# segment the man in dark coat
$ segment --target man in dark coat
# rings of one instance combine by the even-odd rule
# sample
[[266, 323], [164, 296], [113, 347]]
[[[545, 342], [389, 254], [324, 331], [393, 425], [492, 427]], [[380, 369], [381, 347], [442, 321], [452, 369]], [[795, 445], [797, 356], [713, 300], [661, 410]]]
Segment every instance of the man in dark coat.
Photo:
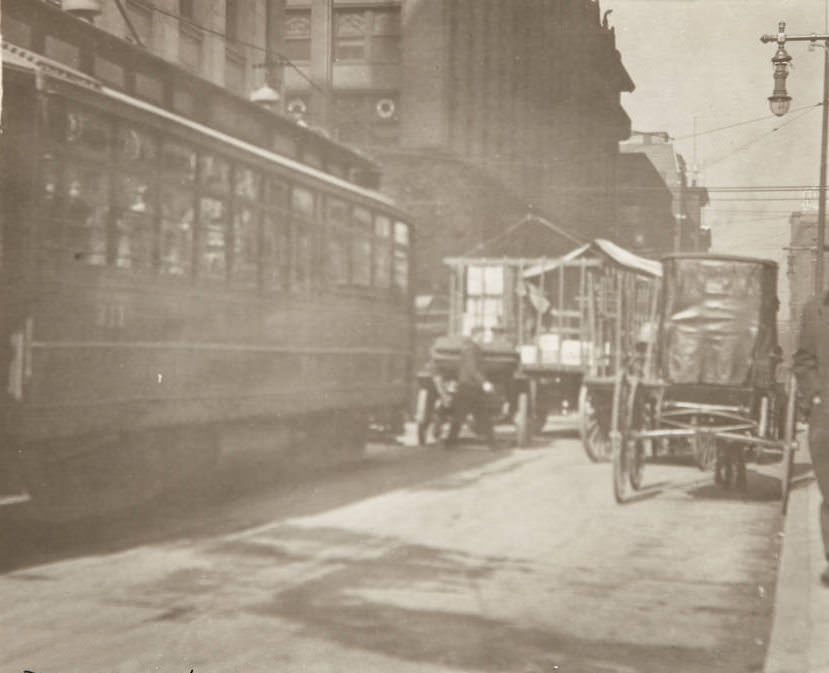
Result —
[[453, 411], [454, 421], [451, 425], [448, 441], [449, 444], [456, 443], [462, 422], [472, 412], [475, 416], [479, 431], [490, 438], [492, 431], [492, 421], [488, 412], [486, 394], [491, 389], [491, 385], [487, 380], [483, 372], [483, 350], [474, 338], [465, 338], [462, 344], [459, 359], [458, 386], [453, 405]]
[[[811, 298], [804, 308], [797, 352], [794, 356], [793, 369], [798, 381], [799, 391], [809, 410], [809, 444], [813, 467], [823, 499], [820, 510], [820, 521], [826, 558], [829, 562], [829, 291]], [[821, 574], [822, 583], [829, 587], [829, 566]]]

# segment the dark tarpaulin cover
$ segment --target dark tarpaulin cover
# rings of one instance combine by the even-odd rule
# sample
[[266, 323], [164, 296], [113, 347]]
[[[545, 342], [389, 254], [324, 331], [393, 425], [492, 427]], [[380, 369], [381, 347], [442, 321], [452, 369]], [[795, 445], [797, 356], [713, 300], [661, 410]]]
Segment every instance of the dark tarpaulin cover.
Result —
[[768, 383], [757, 379], [768, 378], [770, 355], [777, 346], [776, 322], [777, 300], [776, 294], [777, 266], [756, 260], [679, 257], [666, 259], [664, 263], [664, 308], [662, 330], [662, 374], [669, 382], [726, 385], [755, 385]]

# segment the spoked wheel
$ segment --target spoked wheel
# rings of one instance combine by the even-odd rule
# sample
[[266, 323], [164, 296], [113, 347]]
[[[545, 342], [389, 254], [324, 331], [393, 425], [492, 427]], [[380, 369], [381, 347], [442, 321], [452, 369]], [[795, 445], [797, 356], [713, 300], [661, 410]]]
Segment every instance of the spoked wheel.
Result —
[[611, 430], [610, 434], [613, 474], [613, 481], [614, 495], [616, 502], [620, 504], [625, 502], [630, 478], [631, 457], [630, 452], [631, 446], [627, 435], [628, 407], [631, 390], [630, 381], [624, 374], [619, 374], [614, 386], [613, 401], [611, 416]]
[[594, 462], [607, 462], [611, 457], [611, 443], [606, 427], [600, 422], [598, 412], [594, 404], [593, 398], [587, 386], [582, 384], [579, 395], [580, 433], [584, 449], [589, 459]]
[[642, 485], [646, 455], [652, 453], [652, 439], [633, 438], [633, 433], [642, 430], [649, 430], [654, 428], [654, 418], [653, 407], [650, 401], [646, 399], [642, 387], [634, 383], [630, 391], [627, 414], [625, 439], [629, 445], [628, 449], [629, 461], [629, 483], [634, 490], [639, 490]]
[[620, 433], [616, 432], [611, 434], [614, 495], [616, 502], [620, 504], [625, 502], [626, 498], [629, 479], [629, 460], [627, 444]]
[[796, 424], [796, 414], [797, 382], [793, 374], [790, 378], [789, 393], [786, 405], [786, 414], [784, 425], [783, 441], [784, 441], [782, 474], [781, 479], [781, 510], [785, 514], [787, 510], [788, 501], [791, 489], [791, 482], [793, 478]]

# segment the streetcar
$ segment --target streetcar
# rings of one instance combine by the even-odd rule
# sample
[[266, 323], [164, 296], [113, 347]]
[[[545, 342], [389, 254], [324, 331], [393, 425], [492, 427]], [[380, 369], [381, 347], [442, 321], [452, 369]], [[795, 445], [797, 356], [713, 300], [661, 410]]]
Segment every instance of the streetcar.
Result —
[[785, 385], [777, 374], [783, 356], [777, 339], [777, 264], [773, 261], [741, 256], [690, 253], [670, 255], [663, 260], [663, 283], [661, 300], [653, 318], [656, 333], [639, 354], [631, 354], [626, 367], [618, 373], [614, 388], [610, 433], [613, 457], [613, 487], [616, 501], [625, 502], [629, 489], [641, 489], [646, 460], [662, 445], [682, 445], [692, 454], [701, 468], [713, 469], [716, 484], [746, 488], [745, 462], [749, 451], [782, 459], [780, 499], [785, 512], [792, 478], [793, 459], [795, 450], [797, 381], [792, 374]]
[[[361, 452], [371, 422], [401, 417], [407, 402], [413, 350], [413, 304], [410, 290], [413, 230], [405, 214], [363, 178], [374, 170], [363, 158], [310, 129], [304, 129], [42, 3], [4, 2], [4, 35], [21, 39], [3, 41], [3, 132], [0, 142], [0, 367], [4, 381], [0, 395], [0, 472], [30, 495], [32, 512], [55, 518], [89, 515], [141, 501], [173, 486], [198, 480], [255, 427], [264, 429], [271, 448], [303, 461], [317, 447], [335, 462]], [[51, 40], [71, 41], [80, 56], [78, 69], [39, 52]], [[239, 114], [222, 131], [202, 117], [223, 107]], [[200, 102], [188, 113], [176, 110], [186, 92]], [[116, 66], [125, 73], [124, 88], [105, 82]], [[156, 76], [164, 95], [155, 101], [145, 79]]]

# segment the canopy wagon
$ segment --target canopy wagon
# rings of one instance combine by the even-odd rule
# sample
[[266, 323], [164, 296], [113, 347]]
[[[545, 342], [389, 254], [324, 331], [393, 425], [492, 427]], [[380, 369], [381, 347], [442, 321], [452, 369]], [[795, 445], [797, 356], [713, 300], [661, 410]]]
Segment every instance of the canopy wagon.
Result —
[[641, 485], [645, 460], [657, 444], [687, 444], [701, 467], [715, 467], [715, 481], [729, 484], [735, 470], [737, 486], [745, 487], [745, 453], [748, 448], [782, 456], [782, 502], [785, 510], [791, 478], [795, 442], [796, 382], [790, 375], [787, 386], [778, 383], [777, 370], [781, 357], [776, 328], [777, 296], [777, 265], [770, 261], [745, 257], [692, 254], [671, 255], [663, 260], [663, 291], [656, 322], [655, 339], [648, 343], [640, 358], [633, 358], [615, 380], [611, 418], [615, 499], [620, 502], [626, 500], [628, 486], [637, 490]]
[[615, 374], [622, 369], [627, 354], [633, 352], [643, 330], [651, 324], [656, 311], [662, 272], [659, 262], [638, 256], [608, 240], [597, 239], [557, 259], [533, 266], [523, 271], [531, 299], [540, 290], [550, 301], [549, 310], [542, 304], [536, 315], [536, 329], [526, 334], [530, 344], [522, 347], [522, 370], [531, 382], [530, 388], [536, 417], [541, 418], [556, 407], [560, 399], [566, 409], [578, 407], [581, 438], [588, 457], [597, 462], [610, 459], [609, 431]]
[[[449, 338], [481, 333], [485, 343], [510, 346], [520, 357], [520, 366], [509, 381], [503, 380], [506, 401], [504, 415], [515, 423], [518, 445], [527, 444], [532, 434], [542, 429], [549, 414], [581, 409], [584, 445], [593, 460], [609, 459], [609, 429], [614, 376], [638, 330], [655, 313], [661, 266], [599, 238], [560, 257], [535, 258], [517, 257], [464, 257], [445, 260], [450, 267]], [[421, 377], [421, 401], [418, 416], [422, 430], [428, 422], [429, 399], [423, 390], [429, 388], [428, 377]]]

